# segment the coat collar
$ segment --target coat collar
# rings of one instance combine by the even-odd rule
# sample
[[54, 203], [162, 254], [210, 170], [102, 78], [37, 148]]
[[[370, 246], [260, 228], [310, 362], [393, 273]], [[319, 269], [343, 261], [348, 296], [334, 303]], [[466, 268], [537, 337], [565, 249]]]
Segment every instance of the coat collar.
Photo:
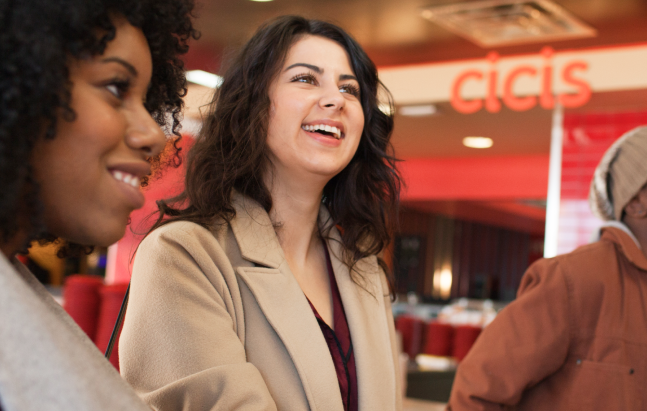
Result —
[[621, 251], [627, 258], [630, 262], [642, 270], [647, 271], [647, 257], [645, 257], [634, 236], [630, 234], [623, 229], [615, 226], [608, 225], [601, 228], [601, 240], [605, 240], [610, 241], [616, 244], [620, 247]]
[[237, 215], [229, 222], [243, 258], [263, 267], [234, 267], [238, 275], [251, 292], [267, 320], [283, 343], [292, 360], [301, 381], [310, 409], [315, 410], [343, 410], [343, 405], [334, 365], [330, 356], [322, 356], [321, 352], [328, 352], [328, 347], [314, 315], [303, 292], [291, 271], [281, 247], [268, 214], [258, 203], [235, 192], [232, 200]]
[[236, 214], [230, 223], [233, 232], [241, 252], [243, 258], [257, 264], [272, 268], [277, 268], [285, 262], [285, 257], [276, 235], [274, 227], [267, 213], [257, 202], [246, 197], [241, 194], [234, 192], [232, 196], [233, 204]]
[[[328, 352], [328, 347], [314, 315], [298, 283], [290, 270], [269, 217], [263, 208], [256, 202], [234, 192], [233, 204], [237, 214], [230, 224], [243, 258], [266, 267], [237, 267], [237, 271], [254, 296], [264, 314], [286, 347], [300, 376], [309, 404], [313, 410], [343, 410], [337, 377], [330, 356], [321, 357], [320, 352]], [[342, 262], [342, 247], [340, 232], [334, 227], [321, 227], [329, 239], [327, 243], [333, 269], [346, 315], [353, 344], [357, 369], [359, 410], [373, 410], [385, 408], [385, 404], [396, 404], [396, 383], [384, 297], [389, 291], [382, 288], [381, 278], [383, 274], [374, 256], [359, 261], [355, 267], [361, 275], [359, 286], [352, 281], [348, 267]], [[319, 222], [330, 222], [330, 214], [323, 204], [320, 209]]]

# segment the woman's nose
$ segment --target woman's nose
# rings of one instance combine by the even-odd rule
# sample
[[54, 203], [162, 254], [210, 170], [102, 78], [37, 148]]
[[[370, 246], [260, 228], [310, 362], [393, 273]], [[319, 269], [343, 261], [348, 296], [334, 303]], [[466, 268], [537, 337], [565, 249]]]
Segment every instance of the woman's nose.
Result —
[[166, 137], [160, 126], [153, 118], [143, 105], [131, 113], [129, 120], [128, 128], [126, 136], [126, 144], [133, 149], [140, 151], [147, 157], [151, 157], [155, 156], [161, 152], [165, 146], [166, 142]]
[[325, 87], [324, 92], [320, 101], [320, 105], [325, 108], [333, 108], [337, 110], [343, 110], [345, 103], [345, 98], [342, 93], [339, 89], [337, 85]]

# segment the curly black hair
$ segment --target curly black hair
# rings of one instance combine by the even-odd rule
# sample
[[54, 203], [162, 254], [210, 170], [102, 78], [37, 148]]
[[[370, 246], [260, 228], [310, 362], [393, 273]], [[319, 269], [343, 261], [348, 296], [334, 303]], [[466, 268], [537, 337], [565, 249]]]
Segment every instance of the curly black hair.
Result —
[[20, 231], [29, 230], [31, 240], [45, 231], [38, 186], [32, 175], [30, 156], [36, 142], [42, 138], [55, 138], [56, 120], [71, 121], [76, 117], [69, 104], [71, 98], [68, 64], [71, 58], [80, 58], [101, 54], [115, 35], [114, 17], [123, 16], [134, 26], [142, 29], [151, 51], [153, 68], [152, 77], [146, 100], [146, 107], [153, 117], [168, 133], [173, 133], [179, 140], [180, 114], [183, 104], [182, 98], [186, 93], [186, 83], [181, 55], [187, 52], [189, 40], [200, 36], [191, 23], [195, 0], [0, 0], [0, 108], [0, 176], [0, 233], [3, 242], [9, 241]]

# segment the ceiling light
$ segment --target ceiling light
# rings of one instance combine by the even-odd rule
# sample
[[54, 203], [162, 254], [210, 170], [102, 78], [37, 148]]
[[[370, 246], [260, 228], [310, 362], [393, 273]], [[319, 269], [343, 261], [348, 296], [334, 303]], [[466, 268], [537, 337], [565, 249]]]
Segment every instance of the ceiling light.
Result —
[[187, 81], [204, 86], [212, 88], [216, 88], [219, 87], [223, 80], [220, 76], [200, 70], [186, 71], [186, 77]]
[[257, 2], [270, 2], [274, 0], [252, 0], [250, 1]]
[[403, 106], [398, 108], [398, 114], [405, 116], [427, 116], [432, 115], [437, 113], [437, 107], [431, 103], [426, 105], [417, 105]]
[[463, 143], [466, 147], [482, 149], [491, 147], [493, 144], [493, 139], [486, 137], [479, 137], [471, 136], [463, 138]]

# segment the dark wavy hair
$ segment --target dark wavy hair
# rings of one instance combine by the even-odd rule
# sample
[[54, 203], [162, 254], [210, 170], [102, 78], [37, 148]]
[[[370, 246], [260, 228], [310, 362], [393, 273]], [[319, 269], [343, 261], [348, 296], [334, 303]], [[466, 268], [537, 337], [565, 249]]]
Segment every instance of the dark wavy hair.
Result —
[[[340, 45], [348, 54], [353, 71], [359, 82], [365, 125], [357, 151], [348, 165], [324, 187], [323, 201], [330, 211], [332, 223], [340, 228], [344, 251], [343, 260], [351, 270], [359, 259], [379, 253], [388, 244], [390, 236], [389, 223], [399, 201], [400, 180], [390, 140], [393, 128], [393, 118], [379, 109], [378, 91], [393, 114], [391, 95], [378, 78], [376, 67], [355, 40], [342, 29], [330, 23], [293, 16], [283, 16], [270, 21], [261, 27], [235, 57], [223, 75], [223, 82], [215, 94], [209, 114], [197, 140], [188, 155], [185, 185], [185, 190], [180, 196], [158, 203], [160, 213], [153, 229], [171, 221], [186, 220], [208, 227], [218, 218], [229, 221], [236, 215], [230, 198], [233, 189], [257, 201], [268, 213], [272, 207], [272, 197], [264, 182], [263, 175], [270, 165], [266, 141], [270, 106], [269, 87], [283, 64], [289, 49], [297, 41], [305, 36], [319, 36], [333, 41]], [[382, 266], [388, 272], [384, 263], [380, 260]]]
[[8, 241], [21, 230], [29, 230], [31, 240], [42, 234], [46, 229], [43, 221], [38, 182], [34, 180], [30, 163], [30, 156], [36, 142], [42, 138], [56, 138], [55, 133], [57, 121], [74, 121], [75, 115], [69, 104], [71, 97], [68, 64], [71, 59], [102, 54], [108, 44], [115, 36], [114, 16], [123, 16], [134, 26], [141, 28], [147, 40], [152, 54], [153, 72], [146, 100], [146, 107], [158, 124], [179, 138], [179, 123], [186, 87], [183, 64], [179, 57], [188, 51], [187, 40], [199, 37], [192, 23], [193, 0], [0, 0], [0, 108], [0, 193], [0, 233], [4, 242]]

